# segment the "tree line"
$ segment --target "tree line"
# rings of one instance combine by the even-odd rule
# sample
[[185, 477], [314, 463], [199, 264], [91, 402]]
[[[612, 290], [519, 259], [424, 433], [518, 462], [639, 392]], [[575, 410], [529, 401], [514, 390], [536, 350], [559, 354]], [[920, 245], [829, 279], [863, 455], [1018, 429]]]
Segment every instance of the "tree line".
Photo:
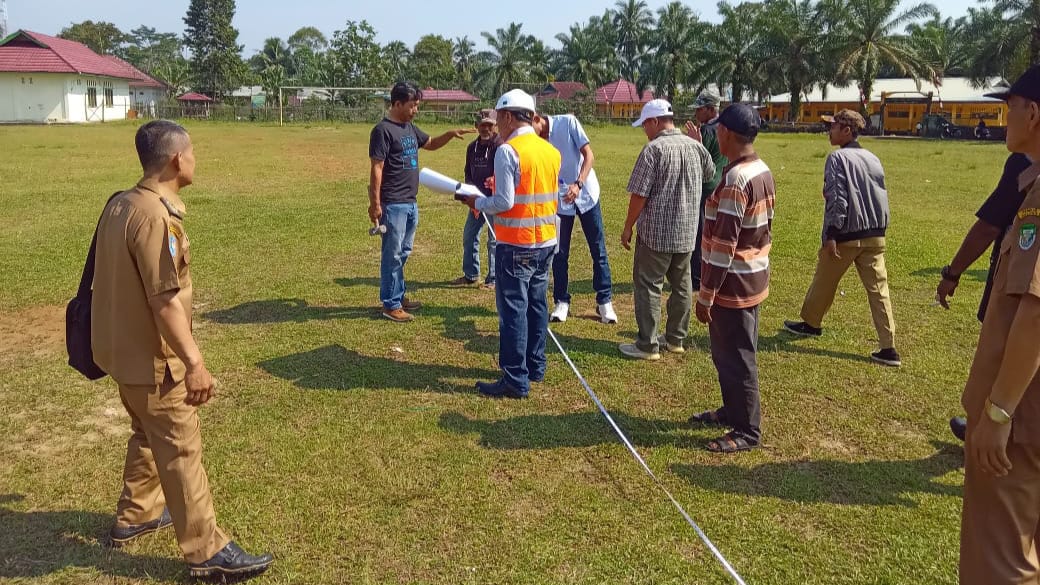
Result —
[[190, 0], [183, 36], [142, 26], [125, 34], [111, 23], [86, 21], [64, 29], [60, 36], [85, 43], [99, 53], [117, 55], [180, 91], [189, 87], [218, 98], [243, 85], [261, 85], [271, 96], [282, 86], [384, 87], [407, 78], [423, 87], [462, 89], [488, 100], [513, 87], [535, 88], [553, 80], [578, 81], [592, 89], [621, 77], [680, 104], [708, 85], [726, 88], [734, 101], [759, 100], [778, 93], [792, 94], [791, 118], [798, 119], [802, 95], [829, 83], [858, 86], [861, 96], [870, 96], [877, 78], [906, 77], [937, 82], [948, 76], [968, 76], [978, 84], [993, 76], [1013, 79], [1032, 64], [1040, 64], [1040, 0], [983, 0], [960, 18], [944, 17], [932, 3], [915, 1], [906, 6], [899, 0], [771, 0], [718, 4], [719, 24], [704, 21], [688, 6], [677, 0], [654, 12], [641, 0], [617, 0], [614, 6], [554, 36], [560, 48], [551, 48], [515, 23], [481, 35], [488, 48], [478, 52], [472, 38], [425, 35], [412, 46], [398, 40], [380, 45], [369, 22], [349, 20], [329, 38], [315, 27], [303, 27], [286, 38], [269, 37], [255, 54], [244, 58], [232, 23], [235, 0]]

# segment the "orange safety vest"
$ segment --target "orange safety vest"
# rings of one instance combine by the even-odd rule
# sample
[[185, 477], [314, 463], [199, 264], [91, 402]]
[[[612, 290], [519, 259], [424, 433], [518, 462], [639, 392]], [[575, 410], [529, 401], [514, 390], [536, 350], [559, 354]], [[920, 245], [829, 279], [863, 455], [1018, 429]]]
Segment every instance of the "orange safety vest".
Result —
[[556, 238], [556, 217], [558, 205], [558, 175], [561, 164], [561, 153], [547, 141], [533, 133], [524, 133], [506, 142], [518, 153], [520, 180], [515, 192], [514, 206], [507, 211], [494, 216], [495, 231], [498, 242], [521, 247], [536, 247], [554, 242]]

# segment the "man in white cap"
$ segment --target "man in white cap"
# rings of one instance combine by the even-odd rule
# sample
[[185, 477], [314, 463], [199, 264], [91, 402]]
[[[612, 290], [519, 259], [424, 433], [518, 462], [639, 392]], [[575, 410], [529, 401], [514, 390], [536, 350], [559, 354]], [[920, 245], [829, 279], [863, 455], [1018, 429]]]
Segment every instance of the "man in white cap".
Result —
[[531, 124], [535, 115], [535, 98], [521, 90], [513, 90], [503, 95], [496, 104], [497, 120], [501, 135], [507, 138], [495, 153], [494, 195], [490, 197], [469, 196], [465, 201], [473, 210], [493, 216], [497, 241], [496, 252], [496, 300], [499, 317], [500, 342], [499, 359], [502, 375], [496, 382], [476, 382], [477, 389], [488, 397], [522, 399], [528, 396], [531, 382], [542, 382], [546, 367], [545, 347], [548, 333], [549, 312], [547, 299], [549, 271], [557, 242], [556, 225], [558, 180], [561, 158], [559, 151], [537, 134]]
[[[714, 176], [715, 165], [710, 154], [701, 143], [690, 139], [674, 126], [672, 105], [662, 98], [646, 103], [634, 127], [642, 127], [649, 141], [640, 154], [628, 184], [630, 201], [621, 241], [624, 249], [630, 249], [634, 226], [639, 222], [633, 271], [634, 303], [638, 330], [635, 342], [619, 345], [620, 353], [635, 359], [659, 360], [661, 347], [676, 355], [684, 352], [683, 342], [687, 334], [692, 310], [691, 261], [699, 220], [700, 200], [704, 178]], [[671, 293], [667, 302], [668, 315], [664, 335], [659, 338], [658, 331], [661, 314], [661, 295], [665, 278], [669, 282]]]

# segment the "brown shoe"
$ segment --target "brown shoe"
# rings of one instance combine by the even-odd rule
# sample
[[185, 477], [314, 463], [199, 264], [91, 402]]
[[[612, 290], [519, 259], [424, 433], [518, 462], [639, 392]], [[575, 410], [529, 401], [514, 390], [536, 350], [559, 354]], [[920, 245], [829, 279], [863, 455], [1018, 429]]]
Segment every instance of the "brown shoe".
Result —
[[451, 286], [471, 286], [477, 284], [478, 279], [468, 279], [465, 275], [447, 283]]
[[388, 310], [384, 308], [382, 311], [382, 316], [395, 322], [401, 323], [413, 321], [415, 317], [401, 308], [392, 310]]
[[422, 303], [418, 301], [411, 300], [406, 297], [402, 301], [402, 308], [407, 311], [414, 311], [418, 310], [422, 308]]

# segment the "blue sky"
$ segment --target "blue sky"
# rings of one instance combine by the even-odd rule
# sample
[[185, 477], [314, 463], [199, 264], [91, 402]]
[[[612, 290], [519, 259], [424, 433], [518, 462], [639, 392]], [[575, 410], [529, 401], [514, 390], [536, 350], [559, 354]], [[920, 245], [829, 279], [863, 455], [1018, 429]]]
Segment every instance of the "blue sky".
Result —
[[[269, 0], [238, 0], [235, 22], [246, 57], [256, 52], [267, 37], [276, 36], [286, 38], [301, 26], [315, 26], [330, 36], [348, 20], [367, 20], [376, 30], [381, 44], [398, 39], [412, 46], [422, 35], [432, 33], [451, 38], [467, 35], [482, 48], [481, 32], [504, 27], [511, 21], [523, 22], [525, 31], [555, 46], [554, 36], [576, 22], [581, 22], [613, 5], [615, 1], [559, 0], [524, 0], [509, 8], [507, 3], [452, 0], [348, 0], [296, 0], [292, 2]], [[183, 19], [189, 0], [165, 0], [142, 3], [130, 2], [67, 0], [7, 0], [10, 30], [26, 29], [47, 34], [56, 34], [71, 23], [86, 20], [103, 20], [112, 22], [125, 31], [144, 25], [166, 32], [183, 33]], [[937, 3], [944, 15], [962, 16], [978, 0], [943, 0]], [[708, 21], [717, 21], [716, 1], [686, 0], [687, 4]], [[647, 0], [654, 10], [667, 4], [669, 0]]]

